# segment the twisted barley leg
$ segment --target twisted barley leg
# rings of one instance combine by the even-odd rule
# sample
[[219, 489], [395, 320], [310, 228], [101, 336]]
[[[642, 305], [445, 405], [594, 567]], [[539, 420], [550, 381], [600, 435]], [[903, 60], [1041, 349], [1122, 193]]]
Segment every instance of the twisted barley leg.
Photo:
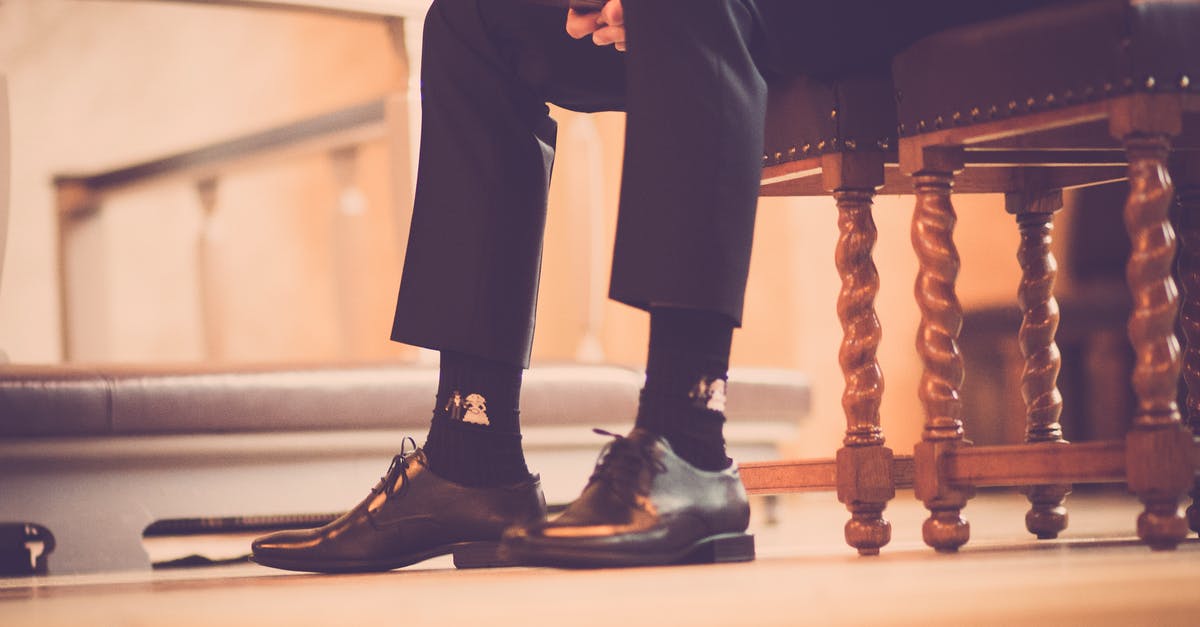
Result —
[[959, 257], [952, 238], [956, 217], [950, 198], [953, 176], [950, 172], [923, 170], [914, 175], [917, 202], [913, 219], [912, 240], [920, 263], [914, 292], [922, 315], [916, 344], [924, 366], [919, 388], [919, 396], [925, 411], [926, 419], [922, 440], [914, 451], [916, 495], [932, 513], [922, 526], [925, 543], [940, 551], [954, 551], [969, 539], [969, 523], [959, 515], [970, 495], [968, 491], [950, 486], [941, 475], [941, 459], [963, 443], [962, 404], [958, 393], [963, 380], [963, 365], [957, 342], [962, 323], [962, 310], [954, 289], [959, 267]]
[[882, 331], [873, 305], [879, 286], [879, 277], [871, 254], [878, 235], [871, 212], [874, 189], [840, 189], [834, 192], [839, 214], [839, 237], [834, 258], [843, 284], [836, 304], [844, 335], [838, 358], [846, 380], [842, 401], [847, 424], [844, 446], [838, 453], [838, 496], [852, 514], [845, 526], [845, 541], [864, 555], [874, 555], [890, 541], [891, 525], [882, 515], [887, 503], [895, 495], [891, 473], [892, 453], [884, 445], [879, 413], [883, 384], [883, 378], [876, 356]]
[[[1184, 415], [1195, 437], [1200, 440], [1200, 180], [1183, 179], [1176, 195], [1179, 210], [1180, 246], [1178, 261], [1178, 274], [1180, 278], [1183, 298], [1181, 313], [1181, 326], [1186, 340], [1182, 368], [1188, 391]], [[1200, 532], [1200, 479], [1193, 482], [1190, 495], [1192, 502], [1187, 511], [1187, 518], [1192, 531]]]
[[[1026, 442], [1065, 444], [1059, 419], [1062, 411], [1062, 398], [1057, 386], [1061, 357], [1055, 339], [1059, 321], [1059, 308], [1053, 292], [1057, 273], [1057, 263], [1051, 251], [1052, 212], [1021, 213], [1017, 218], [1021, 234], [1018, 260], [1022, 270], [1022, 279], [1017, 296], [1024, 316], [1018, 336], [1025, 363], [1022, 379], [1022, 392], [1027, 411]], [[1066, 527], [1068, 518], [1063, 504], [1070, 486], [1039, 485], [1026, 488], [1025, 493], [1032, 505], [1026, 516], [1026, 528], [1040, 539], [1054, 538]]]
[[1129, 164], [1130, 194], [1125, 207], [1125, 223], [1131, 239], [1132, 249], [1127, 268], [1127, 279], [1133, 298], [1134, 308], [1128, 326], [1129, 337], [1136, 354], [1133, 385], [1137, 400], [1137, 411], [1127, 441], [1127, 471], [1130, 488], [1144, 503], [1144, 510], [1138, 519], [1138, 535], [1154, 549], [1174, 548], [1187, 534], [1187, 523], [1178, 510], [1178, 500], [1193, 482], [1190, 460], [1191, 434], [1182, 428], [1176, 398], [1181, 362], [1174, 326], [1178, 312], [1178, 299], [1171, 269], [1176, 250], [1176, 241], [1168, 216], [1173, 187], [1166, 166], [1169, 143], [1165, 136], [1133, 135], [1125, 142]]

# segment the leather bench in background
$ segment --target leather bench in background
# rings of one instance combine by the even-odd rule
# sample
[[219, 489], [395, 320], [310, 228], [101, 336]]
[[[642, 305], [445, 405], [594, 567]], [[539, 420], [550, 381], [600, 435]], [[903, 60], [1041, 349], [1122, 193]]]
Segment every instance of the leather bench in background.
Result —
[[[141, 537], [147, 526], [159, 520], [289, 516], [337, 512], [353, 504], [372, 486], [408, 434], [422, 442], [438, 385], [436, 367], [379, 364], [330, 367], [242, 367], [236, 368], [97, 366], [0, 366], [0, 523], [30, 523], [49, 529], [55, 547], [47, 562], [49, 573], [90, 572], [150, 567]], [[549, 503], [563, 503], [578, 495], [605, 440], [591, 433], [592, 426], [623, 432], [631, 424], [643, 375], [637, 370], [608, 366], [564, 365], [537, 367], [527, 372], [522, 395], [524, 439], [531, 469], [541, 474]], [[777, 443], [791, 439], [809, 410], [809, 385], [802, 375], [792, 371], [746, 370], [731, 373], [728, 431], [731, 453], [740, 460], [777, 458]]]

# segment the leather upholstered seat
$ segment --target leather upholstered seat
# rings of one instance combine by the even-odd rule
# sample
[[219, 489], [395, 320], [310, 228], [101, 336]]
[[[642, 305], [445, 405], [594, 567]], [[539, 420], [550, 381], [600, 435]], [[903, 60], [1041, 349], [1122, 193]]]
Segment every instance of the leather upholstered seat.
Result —
[[[895, 58], [894, 75], [900, 94], [898, 111], [901, 133], [905, 136], [1064, 109], [1128, 94], [1200, 94], [1200, 41], [1195, 38], [1196, 23], [1200, 23], [1200, 3], [1162, 1], [1088, 0], [1067, 3], [987, 22], [963, 26], [925, 38]], [[1036, 140], [1038, 145], [1052, 147], [1054, 142], [1077, 149], [1097, 146], [1081, 145], [1077, 130], [1069, 135], [1048, 135]], [[1103, 126], [1093, 125], [1091, 139], [1102, 145], [1118, 145]]]
[[825, 81], [801, 76], [778, 80], [770, 85], [765, 133], [764, 160], [764, 195], [822, 194], [830, 190], [821, 188], [818, 181], [808, 181], [814, 186], [806, 187], [803, 182], [787, 184], [778, 178], [796, 170], [796, 164], [827, 155], [846, 154], [870, 154], [883, 155], [895, 151], [897, 124], [892, 83], [889, 75], [882, 73]]

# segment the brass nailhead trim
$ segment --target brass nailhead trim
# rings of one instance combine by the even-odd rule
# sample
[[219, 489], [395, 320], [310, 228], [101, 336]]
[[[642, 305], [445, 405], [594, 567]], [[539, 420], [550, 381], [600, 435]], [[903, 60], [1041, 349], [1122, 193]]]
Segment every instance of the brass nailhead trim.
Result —
[[[850, 138], [834, 138], [820, 140], [815, 147], [811, 144], [805, 144], [801, 147], [793, 146], [786, 150], [786, 154], [782, 151], [764, 154], [762, 160], [764, 165], [779, 164], [799, 159], [802, 152], [805, 157], [811, 152], [815, 154], [822, 154], [824, 150], [833, 151], [843, 150], [848, 151], [856, 151], [858, 147], [857, 140]], [[876, 141], [875, 145], [881, 150], [888, 150], [890, 146], [890, 141], [887, 137]]]
[[[1053, 106], [1059, 103], [1069, 103], [1076, 100], [1076, 92], [1071, 89], [1066, 89], [1059, 96], [1052, 92], [1044, 97], [1045, 106]], [[1087, 85], [1082, 88], [1081, 97], [1084, 101], [1094, 99], [1099, 91], [1095, 86]], [[1032, 111], [1040, 104], [1036, 97], [1028, 97], [1023, 103], [1025, 110]], [[1114, 82], [1105, 82], [1099, 88], [1108, 96], [1118, 90]], [[1147, 76], [1142, 84], [1149, 90], [1157, 89], [1158, 81], [1154, 76]], [[1178, 79], [1178, 87], [1185, 90], [1191, 88], [1191, 78], [1185, 74]], [[1136, 80], [1130, 76], [1121, 80], [1122, 90], [1133, 90]], [[1007, 104], [1009, 114], [1016, 114], [1022, 106], [1017, 100], [1010, 100]], [[972, 120], [978, 120], [982, 115], [981, 107], [973, 107], [968, 111]], [[944, 118], [938, 115], [931, 123], [934, 128], [941, 130], [944, 126]], [[988, 116], [993, 119], [1000, 113], [1000, 107], [992, 104], [988, 109]], [[925, 132], [930, 123], [925, 120], [918, 120], [916, 133]], [[963, 113], [956, 111], [951, 114], [952, 121], [957, 125], [963, 122]], [[906, 124], [900, 123], [898, 127], [899, 136], [906, 136]]]

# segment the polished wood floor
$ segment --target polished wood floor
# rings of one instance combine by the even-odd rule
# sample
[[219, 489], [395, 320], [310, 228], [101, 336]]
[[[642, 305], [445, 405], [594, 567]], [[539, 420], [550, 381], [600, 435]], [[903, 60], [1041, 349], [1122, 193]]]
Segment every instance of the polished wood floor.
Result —
[[[918, 534], [923, 513], [910, 493], [901, 493], [887, 513], [895, 526], [895, 539], [879, 558], [859, 558], [840, 542], [844, 511], [830, 494], [793, 495], [780, 500], [777, 524], [769, 524], [760, 502], [754, 512], [760, 559], [748, 564], [586, 571], [522, 568], [456, 572], [445, 559], [386, 574], [327, 576], [284, 573], [251, 564], [81, 576], [0, 579], [0, 625], [645, 625], [1200, 625], [1200, 542], [1193, 538], [1175, 552], [1153, 553], [1131, 540], [1137, 504], [1117, 491], [1070, 496], [1072, 526], [1063, 540], [1034, 542], [1022, 533], [1023, 499], [1013, 493], [987, 493], [972, 501], [966, 511], [973, 527], [973, 541], [957, 555], [938, 555], [923, 547]], [[200, 551], [216, 557], [243, 552], [247, 537], [153, 539], [147, 546], [156, 560]]]

